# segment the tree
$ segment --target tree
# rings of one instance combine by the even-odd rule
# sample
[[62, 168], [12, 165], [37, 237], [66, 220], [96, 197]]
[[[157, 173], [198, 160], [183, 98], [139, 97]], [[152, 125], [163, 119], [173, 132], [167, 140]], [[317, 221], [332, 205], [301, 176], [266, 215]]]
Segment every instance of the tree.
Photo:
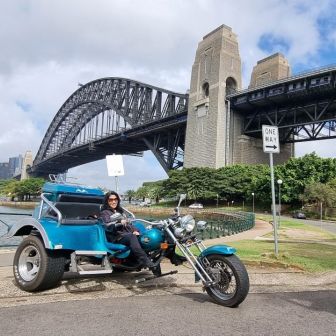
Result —
[[146, 200], [144, 199], [149, 197], [149, 191], [148, 187], [144, 186], [141, 186], [141, 187], [137, 189], [136, 193], [136, 197], [139, 198], [140, 198], [144, 201]]
[[22, 181], [10, 180], [6, 183], [2, 184], [1, 194], [2, 193], [10, 196], [12, 201], [16, 197], [21, 201], [25, 200], [30, 200], [31, 196], [36, 196], [41, 193], [41, 189], [45, 181], [43, 178], [30, 178]]
[[325, 211], [325, 215], [326, 217], [328, 207], [333, 207], [336, 203], [336, 189], [334, 188], [336, 181], [334, 180], [328, 184], [324, 184], [319, 182], [309, 184], [305, 187], [304, 192], [301, 196], [301, 198], [303, 201], [311, 203], [317, 206], [322, 203], [323, 203]]
[[129, 203], [131, 203], [132, 198], [135, 197], [136, 193], [134, 190], [127, 190], [125, 193], [125, 195], [128, 199]]

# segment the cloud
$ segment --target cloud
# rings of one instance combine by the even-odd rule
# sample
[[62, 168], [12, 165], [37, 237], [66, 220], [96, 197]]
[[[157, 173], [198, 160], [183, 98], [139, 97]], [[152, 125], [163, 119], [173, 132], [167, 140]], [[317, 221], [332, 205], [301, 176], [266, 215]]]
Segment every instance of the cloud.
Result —
[[[1, 1], [0, 8], [0, 92], [0, 162], [27, 150], [31, 150], [36, 153], [48, 126], [63, 103], [78, 87], [78, 83], [85, 83], [101, 77], [124, 77], [183, 93], [189, 88], [191, 71], [197, 45], [203, 36], [223, 23], [231, 27], [238, 36], [241, 57], [243, 62], [243, 87], [248, 85], [252, 69], [258, 60], [282, 48], [294, 69], [306, 69], [335, 62], [329, 58], [335, 54], [335, 10], [332, 0], [284, 0], [237, 0], [233, 2], [228, 0], [149, 0], [137, 1], [97, 0], [94, 4], [88, 0], [57, 1], [31, 0]], [[143, 158], [125, 158], [126, 171], [132, 171], [134, 178], [129, 175], [122, 182], [128, 188], [149, 179], [162, 178], [165, 174], [149, 151]], [[97, 177], [95, 172], [105, 170], [104, 163], [100, 162], [76, 168], [71, 172], [100, 183], [106, 180], [103, 173]], [[323, 146], [317, 145], [319, 151]]]

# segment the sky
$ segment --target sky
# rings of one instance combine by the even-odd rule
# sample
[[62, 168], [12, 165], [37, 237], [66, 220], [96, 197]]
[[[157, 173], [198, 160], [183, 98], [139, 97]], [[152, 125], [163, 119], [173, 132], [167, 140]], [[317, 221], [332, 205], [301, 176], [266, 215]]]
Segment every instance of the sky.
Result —
[[[0, 7], [0, 163], [31, 149], [35, 156], [50, 122], [67, 98], [78, 89], [78, 83], [85, 83], [103, 77], [125, 77], [184, 94], [189, 89], [191, 70], [198, 43], [208, 33], [222, 24], [229, 25], [238, 36], [243, 75], [243, 89], [248, 86], [252, 69], [257, 61], [276, 52], [282, 52], [289, 61], [294, 73], [336, 63], [336, 7], [333, 0], [143, 0], [94, 0], [2, 0]], [[119, 178], [120, 190], [137, 189], [145, 181], [164, 179], [167, 175], [150, 152], [145, 152], [143, 157], [124, 156], [125, 175]], [[115, 179], [107, 176], [106, 161], [102, 160], [71, 169], [67, 175], [77, 182], [114, 189]], [[326, 140], [296, 144], [296, 157], [314, 151], [322, 157], [336, 157], [336, 148], [331, 141]]]

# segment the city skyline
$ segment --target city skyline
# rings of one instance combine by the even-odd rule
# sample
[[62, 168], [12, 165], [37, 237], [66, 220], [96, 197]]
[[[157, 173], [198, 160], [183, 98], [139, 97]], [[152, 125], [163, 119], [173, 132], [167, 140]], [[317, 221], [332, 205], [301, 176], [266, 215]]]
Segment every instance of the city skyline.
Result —
[[[100, 6], [95, 7], [88, 1], [60, 1], [53, 3], [43, 1], [25, 2], [15, 0], [9, 3], [2, 3], [0, 14], [2, 24], [7, 27], [0, 35], [4, 53], [0, 56], [0, 84], [3, 94], [0, 99], [0, 109], [3, 120], [0, 130], [1, 163], [13, 153], [22, 153], [31, 149], [35, 155], [51, 120], [64, 102], [78, 87], [78, 83], [84, 83], [102, 77], [117, 76], [129, 78], [174, 91], [184, 93], [189, 89], [190, 75], [197, 45], [204, 35], [223, 23], [231, 27], [238, 36], [241, 57], [243, 64], [243, 88], [248, 86], [252, 69], [257, 61], [276, 52], [283, 53], [291, 65], [293, 74], [334, 63], [336, 35], [334, 19], [335, 10], [332, 1], [256, 1], [252, 2], [239, 0], [234, 3], [227, 1], [144, 1], [140, 4], [129, 1], [101, 1]], [[152, 154], [146, 152], [144, 157], [124, 157], [125, 176], [120, 179], [121, 189], [136, 189], [144, 181], [161, 179], [167, 176]], [[104, 160], [69, 170], [68, 174], [81, 182], [93, 185], [113, 186], [114, 180], [107, 177], [107, 169]], [[331, 141], [304, 143], [295, 147], [298, 156], [315, 150], [322, 157], [335, 157], [335, 151], [331, 146]]]

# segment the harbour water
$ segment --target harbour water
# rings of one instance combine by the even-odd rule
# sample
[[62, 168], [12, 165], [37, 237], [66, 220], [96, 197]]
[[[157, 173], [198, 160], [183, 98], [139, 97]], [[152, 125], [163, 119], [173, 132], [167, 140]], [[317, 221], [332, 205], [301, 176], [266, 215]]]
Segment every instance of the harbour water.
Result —
[[20, 237], [16, 237], [8, 239], [3, 236], [7, 233], [7, 226], [3, 223], [5, 223], [11, 227], [13, 225], [20, 219], [20, 220], [27, 216], [21, 215], [5, 215], [5, 213], [18, 214], [28, 214], [26, 215], [32, 214], [32, 210], [10, 207], [0, 206], [0, 249], [3, 248], [11, 247], [16, 246], [21, 242], [22, 238]]

